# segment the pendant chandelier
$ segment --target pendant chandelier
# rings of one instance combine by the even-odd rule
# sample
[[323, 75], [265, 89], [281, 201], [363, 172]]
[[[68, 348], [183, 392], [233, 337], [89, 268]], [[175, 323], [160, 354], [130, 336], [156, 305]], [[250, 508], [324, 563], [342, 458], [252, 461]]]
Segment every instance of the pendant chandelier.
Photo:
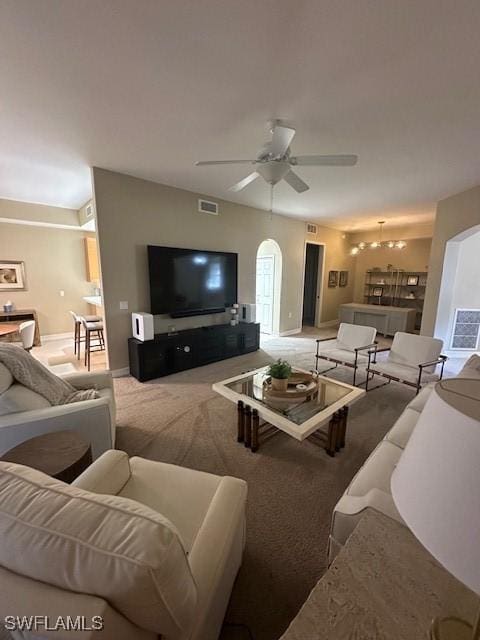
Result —
[[362, 251], [366, 249], [372, 249], [372, 250], [381, 248], [388, 249], [396, 249], [400, 250], [406, 247], [406, 242], [402, 240], [393, 240], [383, 241], [383, 226], [385, 223], [385, 221], [378, 221], [379, 229], [379, 237], [378, 241], [373, 241], [368, 243], [363, 241], [358, 243], [352, 247], [351, 252], [350, 250], [351, 255], [357, 255]]

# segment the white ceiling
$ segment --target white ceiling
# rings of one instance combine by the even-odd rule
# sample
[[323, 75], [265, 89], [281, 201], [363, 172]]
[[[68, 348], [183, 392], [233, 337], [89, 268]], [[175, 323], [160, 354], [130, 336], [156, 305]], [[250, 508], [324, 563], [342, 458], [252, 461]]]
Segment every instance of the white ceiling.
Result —
[[292, 148], [294, 154], [358, 153], [360, 160], [355, 168], [297, 168], [298, 173], [312, 188], [302, 195], [281, 183], [275, 190], [274, 208], [279, 212], [351, 230], [368, 227], [383, 218], [397, 224], [430, 220], [437, 200], [480, 182], [480, 2], [476, 0], [96, 0], [2, 0], [0, 11], [0, 197], [78, 208], [91, 196], [89, 165], [104, 167], [261, 208], [269, 208], [269, 187], [260, 179], [238, 195], [226, 189], [249, 172], [249, 167], [193, 167], [194, 160], [253, 157], [267, 137], [266, 121], [272, 117], [283, 118], [298, 129]]

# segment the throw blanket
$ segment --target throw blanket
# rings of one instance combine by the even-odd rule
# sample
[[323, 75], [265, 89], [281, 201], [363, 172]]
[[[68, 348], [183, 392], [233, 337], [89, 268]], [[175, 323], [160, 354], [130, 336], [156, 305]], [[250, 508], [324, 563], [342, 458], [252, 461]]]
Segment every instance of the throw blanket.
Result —
[[59, 405], [92, 399], [99, 397], [95, 389], [78, 390], [68, 382], [55, 375], [31, 355], [21, 347], [6, 343], [0, 343], [0, 362], [8, 369], [15, 380], [26, 387], [41, 395], [52, 405]]

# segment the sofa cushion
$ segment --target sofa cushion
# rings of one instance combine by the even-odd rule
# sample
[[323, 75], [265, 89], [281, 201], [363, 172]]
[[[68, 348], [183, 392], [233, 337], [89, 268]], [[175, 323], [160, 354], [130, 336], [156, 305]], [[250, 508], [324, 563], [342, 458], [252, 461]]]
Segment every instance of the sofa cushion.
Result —
[[0, 395], [0, 416], [19, 412], [43, 409], [51, 407], [51, 405], [43, 396], [28, 388], [18, 383], [13, 383], [6, 391]]
[[160, 463], [133, 456], [130, 460], [130, 468], [131, 474], [129, 479], [121, 490], [119, 495], [138, 501], [163, 514], [173, 522], [177, 528], [185, 548], [189, 552], [192, 547], [199, 529], [221, 482], [223, 477], [164, 463]]
[[404, 449], [405, 448], [419, 417], [419, 412], [413, 409], [407, 407], [400, 416], [394, 425], [386, 435], [384, 439]]
[[347, 495], [356, 496], [365, 496], [371, 489], [376, 488], [386, 493], [391, 494], [390, 483], [391, 476], [395, 467], [403, 452], [401, 448], [389, 441], [384, 440], [380, 442], [356, 475], [347, 490]]
[[30, 468], [0, 461], [0, 565], [14, 572], [70, 591], [102, 597], [133, 623], [143, 628], [170, 637], [187, 636], [196, 607], [197, 593], [184, 550], [174, 527], [164, 516], [126, 498], [95, 494], [65, 484]]
[[422, 388], [418, 394], [413, 398], [407, 406], [408, 408], [418, 412], [422, 411], [434, 387], [435, 382], [431, 382]]
[[2, 363], [0, 363], [0, 394], [3, 394], [13, 383], [13, 377], [10, 372], [8, 368]]
[[480, 379], [480, 356], [474, 353], [466, 362], [463, 367], [460, 371], [457, 376], [459, 378]]

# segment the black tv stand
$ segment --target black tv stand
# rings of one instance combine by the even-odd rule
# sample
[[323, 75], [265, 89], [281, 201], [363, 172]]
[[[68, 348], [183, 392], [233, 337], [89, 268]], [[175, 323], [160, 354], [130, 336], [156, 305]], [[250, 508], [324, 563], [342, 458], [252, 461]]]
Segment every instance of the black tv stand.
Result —
[[143, 342], [135, 338], [130, 338], [128, 342], [129, 352], [130, 374], [142, 382], [254, 351], [259, 350], [259, 333], [260, 325], [256, 323], [240, 323], [234, 326], [229, 324], [213, 325], [180, 331], [173, 334], [164, 333], [155, 335], [153, 340]]

